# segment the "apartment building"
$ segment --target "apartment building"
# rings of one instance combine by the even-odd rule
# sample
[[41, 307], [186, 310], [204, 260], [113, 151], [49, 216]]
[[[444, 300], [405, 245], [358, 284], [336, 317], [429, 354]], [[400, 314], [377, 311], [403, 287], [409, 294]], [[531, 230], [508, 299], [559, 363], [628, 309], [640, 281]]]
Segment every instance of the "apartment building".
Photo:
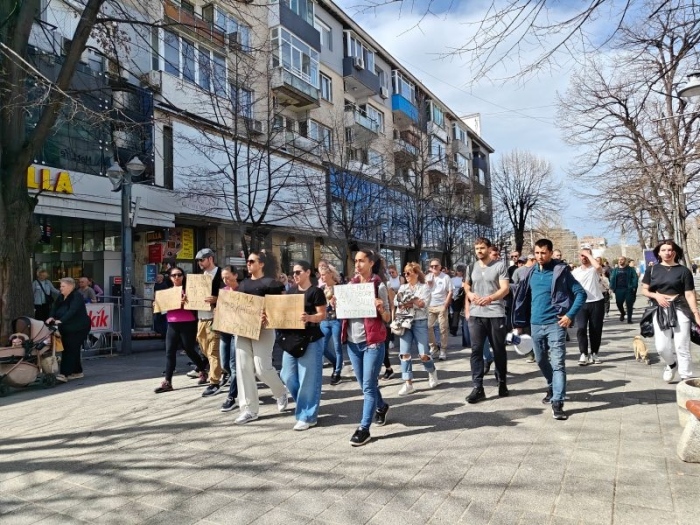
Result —
[[[64, 121], [27, 174], [31, 192], [51, 188], [40, 193], [37, 217], [45, 233], [35, 255], [35, 263], [49, 268], [53, 277], [89, 273], [102, 283], [119, 274], [120, 202], [104, 175], [114, 157], [123, 165], [136, 154], [147, 168], [133, 189], [136, 210], [135, 268], [148, 263], [176, 262], [187, 270], [194, 270], [194, 253], [205, 246], [215, 250], [220, 263], [239, 262], [246, 248], [259, 243], [277, 255], [286, 271], [294, 260], [327, 257], [343, 267], [351, 249], [361, 246], [379, 247], [389, 262], [400, 264], [407, 259], [432, 257], [453, 246], [471, 242], [471, 235], [492, 225], [489, 158], [494, 149], [333, 2], [304, 0], [239, 1], [173, 0], [141, 3], [124, 0], [125, 12], [143, 23], [117, 23], [89, 42], [73, 87], [89, 89], [80, 99], [94, 118]], [[71, 1], [54, 0], [41, 12], [32, 37], [32, 58], [43, 75], [55, 77], [77, 21]]]

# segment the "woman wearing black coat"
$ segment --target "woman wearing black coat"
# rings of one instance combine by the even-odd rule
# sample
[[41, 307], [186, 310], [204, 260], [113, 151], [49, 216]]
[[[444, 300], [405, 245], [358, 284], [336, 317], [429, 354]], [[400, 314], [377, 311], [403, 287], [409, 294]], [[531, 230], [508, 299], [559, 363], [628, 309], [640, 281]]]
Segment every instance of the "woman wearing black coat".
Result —
[[50, 316], [46, 321], [46, 325], [56, 321], [64, 348], [61, 359], [60, 372], [56, 377], [58, 381], [65, 382], [71, 379], [83, 378], [83, 372], [81, 362], [81, 347], [91, 329], [91, 322], [87, 312], [83, 297], [76, 290], [75, 280], [71, 278], [61, 278], [59, 288], [61, 293], [53, 304], [51, 310]]

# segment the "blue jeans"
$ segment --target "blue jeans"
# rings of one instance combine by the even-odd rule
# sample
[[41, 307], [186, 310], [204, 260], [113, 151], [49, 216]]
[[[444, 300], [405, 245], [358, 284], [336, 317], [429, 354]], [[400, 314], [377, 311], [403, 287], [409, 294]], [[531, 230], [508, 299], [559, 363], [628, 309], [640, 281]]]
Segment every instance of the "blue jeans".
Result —
[[303, 356], [297, 358], [284, 351], [282, 362], [282, 368], [280, 376], [295, 401], [295, 416], [297, 420], [312, 424], [317, 422], [320, 403], [322, 384], [323, 350], [323, 338], [309, 344]]
[[358, 343], [354, 343], [348, 342], [347, 345], [349, 357], [356, 377], [364, 395], [362, 419], [360, 425], [363, 428], [369, 430], [372, 421], [377, 408], [383, 408], [387, 405], [383, 400], [378, 385], [378, 376], [382, 366], [384, 357], [384, 343], [380, 343], [375, 345], [368, 346], [366, 342]]
[[231, 334], [221, 333], [220, 336], [219, 352], [220, 356], [220, 361], [223, 369], [230, 373], [230, 380], [228, 397], [233, 398], [238, 398], [238, 392], [236, 376], [235, 336]]
[[[324, 335], [323, 344], [323, 356], [334, 365], [334, 374], [340, 374], [343, 366], [343, 355], [341, 337], [342, 320], [325, 320], [320, 323], [320, 327]], [[330, 348], [332, 342], [334, 350]]]
[[555, 323], [544, 325], [532, 325], [531, 327], [535, 358], [540, 369], [547, 382], [548, 388], [552, 390], [552, 402], [563, 402], [566, 394], [566, 372], [565, 363], [566, 349], [565, 345], [566, 329]]
[[[430, 373], [435, 371], [435, 365], [429, 353], [427, 319], [413, 320], [411, 329], [405, 329], [403, 334], [400, 337], [400, 358], [402, 374], [402, 379], [407, 380], [413, 380], [413, 375], [412, 366], [413, 342], [415, 341], [419, 355], [421, 356], [421, 360], [426, 372]], [[427, 356], [427, 360], [423, 360], [423, 356]], [[401, 356], [407, 356], [406, 360]]]

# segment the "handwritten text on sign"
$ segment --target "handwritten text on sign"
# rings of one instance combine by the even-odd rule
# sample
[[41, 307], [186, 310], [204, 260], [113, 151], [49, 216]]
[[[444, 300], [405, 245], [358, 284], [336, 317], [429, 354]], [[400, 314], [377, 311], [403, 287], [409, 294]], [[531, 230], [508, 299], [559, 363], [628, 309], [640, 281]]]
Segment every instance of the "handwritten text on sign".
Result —
[[301, 320], [301, 316], [304, 310], [304, 294], [292, 294], [290, 295], [270, 295], [266, 296], [264, 305], [269, 328], [284, 329], [305, 329], [305, 323]]
[[207, 274], [190, 274], [187, 276], [186, 289], [187, 302], [185, 304], [185, 309], [192, 310], [211, 310], [211, 305], [203, 300], [212, 295], [212, 277]]
[[213, 330], [245, 337], [255, 340], [259, 339], [261, 327], [261, 316], [265, 298], [228, 290], [221, 290], [218, 299], [214, 317]]
[[182, 293], [182, 287], [173, 287], [163, 290], [155, 291], [154, 313], [166, 312], [181, 309]]
[[377, 310], [375, 302], [374, 283], [363, 283], [361, 284], [339, 285], [334, 286], [334, 293], [336, 300], [336, 315], [338, 319], [367, 318], [372, 318], [377, 316]]

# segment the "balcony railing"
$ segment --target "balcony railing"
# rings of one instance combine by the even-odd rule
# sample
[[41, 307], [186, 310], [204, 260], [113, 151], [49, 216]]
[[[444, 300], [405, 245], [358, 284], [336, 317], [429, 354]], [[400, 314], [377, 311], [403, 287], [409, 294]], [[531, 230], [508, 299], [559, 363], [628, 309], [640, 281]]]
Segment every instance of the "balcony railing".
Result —
[[292, 88], [297, 92], [301, 93], [311, 101], [318, 103], [320, 98], [319, 91], [311, 82], [310, 76], [299, 70], [288, 70], [283, 67], [278, 67], [273, 73], [271, 85], [273, 89], [277, 89], [287, 86]]
[[417, 107], [406, 98], [399, 94], [393, 94], [392, 97], [392, 111], [402, 113], [415, 123], [417, 123], [419, 118], [419, 113]]
[[379, 133], [379, 123], [366, 115], [366, 112], [352, 106], [346, 106], [345, 111], [353, 113], [353, 118], [354, 122], [376, 134]]
[[169, 0], [164, 3], [165, 16], [174, 22], [180, 24], [182, 28], [208, 40], [221, 47], [225, 46], [225, 36], [224, 32], [217, 28], [212, 22], [205, 20], [199, 15], [183, 9]]

